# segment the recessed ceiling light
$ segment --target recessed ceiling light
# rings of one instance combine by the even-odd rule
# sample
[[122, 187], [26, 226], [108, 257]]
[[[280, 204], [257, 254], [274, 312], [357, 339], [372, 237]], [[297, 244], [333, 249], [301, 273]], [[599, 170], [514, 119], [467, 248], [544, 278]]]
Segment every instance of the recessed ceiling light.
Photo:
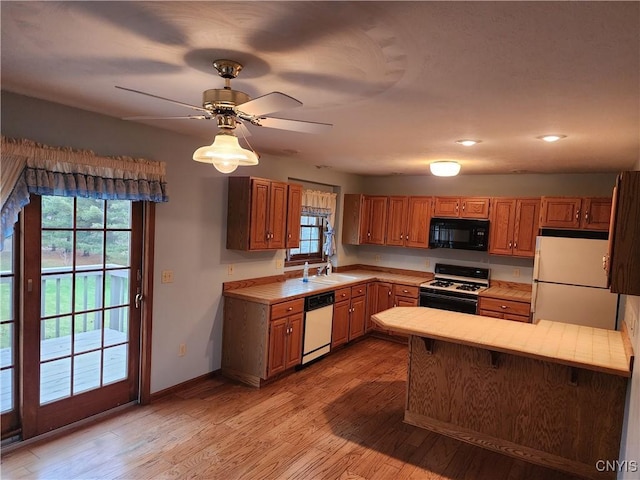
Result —
[[460, 144], [467, 147], [475, 145], [482, 142], [480, 141], [482, 140], [463, 139], [459, 140], [457, 140], [456, 143]]
[[537, 138], [550, 143], [555, 142], [559, 140], [567, 137], [566, 135], [554, 134], [547, 134], [549, 135], [544, 135], [536, 137]]

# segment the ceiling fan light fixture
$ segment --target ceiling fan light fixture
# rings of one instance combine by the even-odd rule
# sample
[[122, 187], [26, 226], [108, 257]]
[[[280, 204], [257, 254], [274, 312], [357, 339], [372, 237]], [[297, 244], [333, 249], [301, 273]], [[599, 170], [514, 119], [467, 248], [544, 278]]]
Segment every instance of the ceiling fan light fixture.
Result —
[[460, 172], [461, 166], [458, 162], [452, 161], [437, 161], [430, 164], [430, 170], [432, 174], [436, 176], [447, 177], [456, 176]]
[[566, 135], [556, 134], [549, 134], [545, 135], [542, 135], [535, 138], [537, 138], [549, 143], [552, 143], [565, 138], [567, 137]]
[[479, 143], [481, 143], [481, 140], [463, 139], [459, 139], [461, 140], [457, 140], [456, 143], [467, 147], [473, 146]]
[[222, 173], [231, 173], [236, 170], [238, 166], [250, 166], [257, 165], [259, 162], [257, 154], [251, 150], [240, 147], [238, 139], [233, 133], [222, 130], [216, 135], [212, 144], [198, 148], [193, 155], [193, 160], [204, 163], [209, 163]]

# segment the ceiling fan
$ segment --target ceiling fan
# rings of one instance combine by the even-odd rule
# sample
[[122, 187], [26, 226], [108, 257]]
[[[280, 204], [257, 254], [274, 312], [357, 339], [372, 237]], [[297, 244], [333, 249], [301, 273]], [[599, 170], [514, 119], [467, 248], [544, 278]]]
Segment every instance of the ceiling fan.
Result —
[[278, 118], [269, 116], [269, 114], [296, 107], [303, 106], [301, 102], [292, 97], [280, 92], [272, 92], [256, 98], [251, 99], [248, 94], [231, 88], [231, 79], [236, 78], [244, 66], [234, 60], [222, 59], [213, 61], [213, 66], [220, 76], [225, 79], [225, 85], [223, 89], [210, 89], [203, 92], [203, 102], [202, 107], [185, 103], [134, 89], [118, 86], [116, 88], [144, 95], [173, 103], [200, 112], [192, 115], [162, 117], [144, 116], [124, 117], [127, 120], [166, 119], [181, 119], [216, 120], [219, 128], [232, 131], [239, 124], [247, 123], [254, 126], [280, 129], [306, 133], [322, 133], [331, 129], [332, 124]]

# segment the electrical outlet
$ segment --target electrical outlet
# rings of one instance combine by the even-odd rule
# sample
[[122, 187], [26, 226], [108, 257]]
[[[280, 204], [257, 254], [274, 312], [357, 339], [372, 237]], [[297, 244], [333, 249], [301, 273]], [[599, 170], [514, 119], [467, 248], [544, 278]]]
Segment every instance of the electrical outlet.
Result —
[[168, 283], [173, 283], [174, 279], [172, 270], [163, 270], [161, 273], [161, 283], [165, 284]]
[[228, 267], [228, 275], [231, 276], [234, 274], [234, 266], [233, 264], [229, 264]]
[[185, 356], [186, 352], [186, 344], [183, 343], [179, 345], [179, 349], [178, 356], [183, 357], [181, 356]]
[[426, 268], [430, 267], [430, 263], [429, 259], [426, 259], [425, 262], [425, 267], [428, 267]]
[[375, 258], [375, 262], [380, 262], [381, 259], [380, 255], [375, 255], [374, 260]]
[[519, 277], [520, 275], [520, 270], [519, 268], [515, 268], [513, 271], [513, 276], [515, 277]]
[[278, 269], [279, 270], [283, 268], [283, 260], [281, 259], [276, 259], [276, 269]]

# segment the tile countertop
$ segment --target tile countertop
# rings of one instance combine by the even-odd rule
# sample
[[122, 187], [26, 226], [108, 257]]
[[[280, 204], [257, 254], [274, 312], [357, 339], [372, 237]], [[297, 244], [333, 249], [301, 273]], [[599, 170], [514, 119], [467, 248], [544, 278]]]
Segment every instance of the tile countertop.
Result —
[[531, 303], [531, 298], [532, 294], [531, 289], [527, 290], [503, 287], [499, 286], [491, 286], [491, 287], [479, 293], [479, 296], [497, 298], [504, 300], [518, 301], [525, 303]]
[[631, 377], [631, 366], [633, 362], [633, 352], [624, 332], [589, 327], [543, 320], [535, 324], [530, 324], [423, 307], [396, 307], [371, 316], [373, 320], [384, 328], [402, 333], [451, 342], [511, 354], [627, 377]]
[[276, 282], [225, 291], [223, 295], [227, 297], [231, 297], [266, 304], [271, 304], [304, 297], [314, 294], [370, 281], [382, 281], [413, 286], [417, 286], [433, 278], [432, 274], [427, 273], [423, 276], [415, 276], [367, 270], [355, 270], [342, 273], [334, 273], [328, 276], [310, 277], [308, 282], [303, 282], [301, 278], [290, 279], [283, 282]]

